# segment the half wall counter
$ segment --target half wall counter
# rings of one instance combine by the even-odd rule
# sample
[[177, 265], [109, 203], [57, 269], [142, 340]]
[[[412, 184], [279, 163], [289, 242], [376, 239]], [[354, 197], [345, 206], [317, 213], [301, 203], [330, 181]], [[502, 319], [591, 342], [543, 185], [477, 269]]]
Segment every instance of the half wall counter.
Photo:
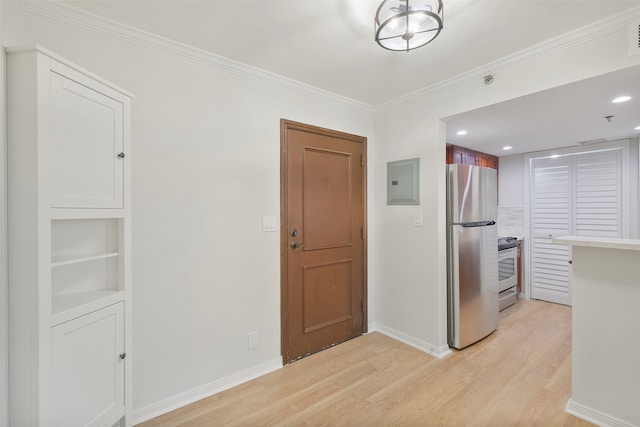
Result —
[[640, 426], [640, 331], [640, 240], [575, 236], [565, 236], [552, 239], [554, 243], [572, 245], [572, 373], [571, 396], [565, 408], [567, 412], [599, 425]]

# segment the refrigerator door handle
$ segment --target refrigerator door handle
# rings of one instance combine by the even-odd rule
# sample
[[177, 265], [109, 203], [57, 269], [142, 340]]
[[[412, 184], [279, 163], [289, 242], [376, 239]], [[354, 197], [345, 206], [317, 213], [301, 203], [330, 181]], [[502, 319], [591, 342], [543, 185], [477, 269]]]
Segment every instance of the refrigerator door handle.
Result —
[[458, 225], [467, 228], [472, 227], [476, 227], [489, 226], [496, 225], [496, 221], [480, 221], [478, 222], [455, 223], [451, 223], [451, 225]]

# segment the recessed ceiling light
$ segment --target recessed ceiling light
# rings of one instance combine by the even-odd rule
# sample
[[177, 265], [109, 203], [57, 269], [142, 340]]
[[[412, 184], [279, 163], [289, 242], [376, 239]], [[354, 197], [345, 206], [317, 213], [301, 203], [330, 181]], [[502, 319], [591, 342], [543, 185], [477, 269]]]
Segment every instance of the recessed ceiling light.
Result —
[[640, 130], [640, 126], [638, 126], [633, 129], [637, 130]]
[[462, 136], [467, 134], [467, 131], [465, 130], [461, 130], [457, 132], [457, 135]]
[[501, 148], [504, 150], [511, 150], [512, 148], [512, 146], [505, 146]]
[[629, 96], [620, 96], [612, 100], [613, 103], [620, 103], [625, 102], [630, 100], [632, 98]]

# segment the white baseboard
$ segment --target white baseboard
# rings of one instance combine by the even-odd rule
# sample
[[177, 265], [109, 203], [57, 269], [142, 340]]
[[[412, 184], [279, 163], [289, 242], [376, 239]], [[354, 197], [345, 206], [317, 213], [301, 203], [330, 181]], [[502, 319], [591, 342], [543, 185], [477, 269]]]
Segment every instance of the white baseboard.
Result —
[[452, 353], [448, 346], [449, 345], [437, 346], [416, 338], [379, 323], [374, 323], [369, 325], [369, 332], [378, 331], [392, 338], [418, 349], [427, 353], [439, 359], [446, 357]]
[[[283, 366], [282, 359], [278, 357], [269, 361], [213, 382], [146, 406], [133, 411], [133, 423], [138, 424], [215, 394], [276, 370]], [[377, 331], [397, 340], [427, 353], [439, 359], [443, 358], [452, 353], [447, 345], [439, 347], [413, 337], [381, 324], [374, 323], [369, 325], [369, 332]]]
[[565, 407], [565, 412], [569, 413], [577, 417], [585, 420], [602, 427], [637, 427], [637, 426], [604, 413], [584, 405], [576, 402], [570, 398]]
[[228, 389], [281, 368], [283, 367], [282, 358], [278, 357], [264, 363], [236, 373], [216, 381], [179, 394], [174, 396], [133, 411], [133, 424], [138, 424], [184, 406]]

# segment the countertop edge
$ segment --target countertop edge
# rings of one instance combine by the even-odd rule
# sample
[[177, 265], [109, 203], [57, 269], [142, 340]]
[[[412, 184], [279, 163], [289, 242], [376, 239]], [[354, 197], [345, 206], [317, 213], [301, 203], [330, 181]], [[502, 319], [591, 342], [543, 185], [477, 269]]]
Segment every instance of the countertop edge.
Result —
[[607, 238], [578, 236], [572, 236], [568, 235], [557, 237], [552, 239], [552, 243], [598, 248], [612, 249], [633, 250], [640, 251], [640, 239]]

